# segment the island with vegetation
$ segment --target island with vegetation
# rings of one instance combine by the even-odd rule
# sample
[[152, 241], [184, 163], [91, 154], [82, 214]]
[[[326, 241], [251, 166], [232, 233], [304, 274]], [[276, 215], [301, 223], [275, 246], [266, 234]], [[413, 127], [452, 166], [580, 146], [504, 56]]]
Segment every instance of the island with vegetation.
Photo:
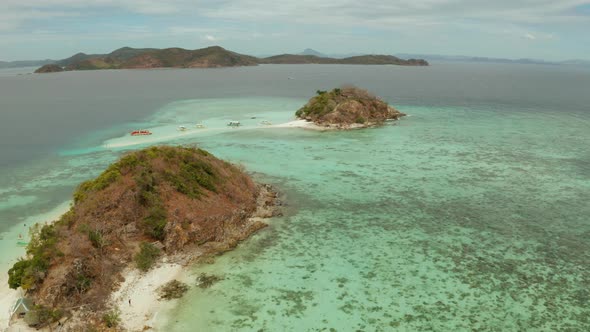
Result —
[[64, 71], [63, 67], [60, 66], [56, 64], [46, 64], [36, 70], [35, 69], [35, 73], [49, 73], [60, 72]]
[[427, 66], [429, 65], [427, 61], [422, 59], [410, 59], [406, 60], [390, 55], [364, 55], [348, 57], [339, 59], [337, 58], [324, 57], [313, 55], [304, 55], [300, 54], [296, 55], [290, 54], [279, 55], [260, 59], [260, 63], [273, 64], [342, 64], [375, 65], [390, 65], [413, 66]]
[[64, 70], [136, 69], [167, 68], [203, 68], [249, 66], [254, 66], [260, 64], [349, 64], [382, 65], [427, 66], [428, 62], [421, 59], [413, 59], [405, 60], [389, 55], [368, 55], [356, 56], [340, 59], [310, 55], [296, 55], [286, 54], [263, 58], [259, 58], [230, 51], [218, 46], [212, 46], [203, 49], [189, 50], [178, 48], [157, 49], [153, 48], [143, 48], [139, 49], [127, 47], [120, 48], [108, 54], [89, 54], [79, 53], [73, 56], [39, 68], [35, 73], [47, 73]]
[[366, 90], [351, 86], [346, 86], [341, 88], [336, 88], [330, 91], [324, 91], [318, 90], [317, 95], [313, 97], [301, 108], [296, 113], [297, 118], [311, 122], [319, 128], [332, 129], [356, 129], [376, 126], [384, 123], [389, 120], [397, 120], [406, 115], [387, 104], [387, 103]]
[[[231, 249], [254, 232], [266, 226], [265, 219], [278, 214], [276, 194], [270, 186], [257, 184], [240, 168], [217, 158], [199, 148], [158, 146], [127, 154], [96, 178], [81, 184], [75, 192], [71, 209], [58, 220], [49, 224], [34, 226], [30, 231], [32, 236], [24, 257], [9, 270], [9, 286], [14, 289], [21, 287], [36, 306], [24, 316], [28, 326], [63, 325], [66, 316], [70, 318], [66, 323], [76, 330], [100, 330], [118, 325], [122, 311], [140, 307], [141, 303], [131, 305], [131, 296], [139, 297], [138, 290], [133, 290], [121, 300], [128, 305], [118, 308], [112, 296], [119, 289], [131, 272], [139, 276], [137, 280], [127, 280], [134, 284], [141, 283], [141, 275], [172, 257], [183, 260], [185, 265], [197, 258], [202, 259]], [[158, 299], [178, 298], [188, 287], [173, 279], [159, 287]], [[206, 277], [201, 282], [214, 282], [216, 278]]]

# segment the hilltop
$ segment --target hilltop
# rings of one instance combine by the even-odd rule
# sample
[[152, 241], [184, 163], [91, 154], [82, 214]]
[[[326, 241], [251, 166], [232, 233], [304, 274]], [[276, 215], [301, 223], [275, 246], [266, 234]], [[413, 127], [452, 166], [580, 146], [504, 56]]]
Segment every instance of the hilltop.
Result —
[[382, 124], [387, 120], [396, 120], [405, 115], [387, 104], [387, 103], [365, 90], [351, 86], [325, 91], [318, 90], [317, 95], [311, 98], [308, 103], [296, 112], [296, 117], [312, 122], [321, 127], [339, 129], [349, 129], [364, 128]]
[[[151, 48], [143, 48], [139, 49], [124, 47], [107, 54], [92, 54], [78, 53], [69, 58], [57, 61], [52, 64], [67, 70], [130, 69], [171, 68], [205, 68], [220, 67], [253, 66], [260, 64], [363, 64], [423, 66], [429, 65], [425, 60], [417, 59], [404, 60], [390, 55], [369, 55], [357, 56], [340, 59], [310, 55], [296, 55], [286, 54], [263, 58], [259, 58], [230, 51], [218, 46], [214, 46], [195, 50], [188, 50], [180, 48], [155, 49]], [[40, 73], [51, 72], [40, 68], [36, 72]]]
[[100, 325], [101, 317], [94, 313], [117, 309], [107, 300], [124, 279], [123, 269], [149, 270], [160, 256], [184, 253], [187, 260], [192, 259], [196, 248], [200, 253], [214, 254], [229, 250], [254, 232], [266, 226], [263, 219], [275, 215], [275, 195], [268, 186], [258, 185], [240, 169], [198, 148], [160, 146], [149, 148], [128, 154], [110, 166], [95, 179], [82, 183], [73, 195], [74, 203], [70, 211], [53, 223], [33, 228], [31, 241], [27, 248], [27, 256], [15, 264], [9, 272], [9, 287], [24, 289], [40, 307], [34, 311], [44, 313], [46, 323], [56, 320], [69, 310], [84, 305], [82, 312], [87, 321], [94, 319]]
[[194, 50], [188, 50], [180, 48], [154, 49], [133, 49], [128, 47], [119, 49], [107, 55], [86, 55], [81, 53], [59, 62], [68, 70], [120, 69], [176, 68], [203, 68], [218, 67], [249, 66], [258, 64], [256, 58], [232, 52], [217, 46]]

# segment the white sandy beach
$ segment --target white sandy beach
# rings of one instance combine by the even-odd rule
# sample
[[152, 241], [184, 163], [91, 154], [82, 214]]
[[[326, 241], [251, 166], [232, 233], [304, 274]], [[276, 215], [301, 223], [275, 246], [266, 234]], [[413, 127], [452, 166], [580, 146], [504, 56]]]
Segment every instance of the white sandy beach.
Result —
[[275, 125], [268, 127], [275, 128], [298, 128], [317, 129], [323, 129], [312, 122], [303, 119], [299, 119], [297, 120]]
[[160, 143], [182, 138], [204, 134], [220, 133], [226, 131], [241, 129], [259, 129], [282, 128], [300, 128], [318, 130], [329, 130], [329, 128], [318, 126], [312, 122], [304, 120], [296, 120], [274, 125], [243, 126], [236, 128], [230, 128], [225, 126], [217, 127], [207, 127], [198, 129], [190, 128], [185, 131], [178, 131], [175, 127], [167, 126], [152, 128], [147, 128], [154, 133], [148, 136], [131, 136], [127, 135], [110, 139], [104, 142], [102, 147], [108, 149], [116, 149], [145, 144], [151, 144]]
[[121, 285], [119, 289], [110, 296], [114, 307], [120, 309], [121, 326], [128, 331], [142, 331], [145, 326], [153, 327], [156, 318], [165, 305], [170, 304], [170, 301], [159, 301], [156, 290], [161, 286], [175, 279], [186, 282], [187, 276], [186, 270], [183, 265], [176, 263], [161, 263], [157, 266], [144, 274], [133, 266], [128, 267], [123, 273], [125, 280]]

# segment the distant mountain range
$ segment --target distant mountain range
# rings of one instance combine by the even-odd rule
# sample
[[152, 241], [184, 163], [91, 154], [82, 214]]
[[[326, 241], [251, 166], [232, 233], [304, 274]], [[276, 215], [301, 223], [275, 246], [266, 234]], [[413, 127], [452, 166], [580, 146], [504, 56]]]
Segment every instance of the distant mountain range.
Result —
[[259, 60], [261, 64], [353, 64], [376, 65], [384, 65], [388, 64], [410, 66], [428, 66], [428, 62], [422, 59], [410, 59], [406, 60], [390, 55], [363, 55], [344, 58], [338, 58], [322, 57], [314, 55], [290, 54], [283, 54], [260, 59]]
[[395, 55], [401, 57], [418, 57], [423, 58], [429, 61], [442, 61], [465, 62], [490, 63], [504, 63], [527, 64], [535, 64], [558, 65], [577, 65], [590, 66], [590, 60], [577, 60], [555, 61], [547, 61], [540, 59], [530, 59], [526, 58], [518, 59], [496, 58], [488, 57], [458, 56], [439, 55], [433, 54], [415, 54], [401, 53]]
[[554, 62], [534, 59], [514, 59], [462, 56], [453, 56], [430, 54], [414, 54], [402, 53], [394, 55], [363, 55], [358, 53], [340, 54], [328, 54], [309, 48], [298, 54], [288, 54], [260, 57], [249, 56], [229, 51], [217, 46], [196, 50], [189, 50], [178, 48], [157, 49], [153, 48], [137, 48], [124, 47], [107, 54], [92, 54], [78, 53], [66, 59], [58, 60], [34, 60], [5, 62], [0, 60], [0, 68], [8, 68], [42, 66], [52, 64], [57, 66], [48, 66], [40, 71], [49, 72], [64, 70], [83, 70], [106, 69], [174, 67], [179, 68], [216, 67], [247, 66], [261, 64], [383, 64], [428, 66], [428, 61], [444, 61], [494, 63], [542, 64], [557, 65], [567, 65], [590, 66], [590, 60], [571, 60]]
[[137, 49], [126, 47], [116, 50], [108, 54], [88, 54], [80, 53], [68, 58], [43, 65], [36, 73], [56, 72], [66, 70], [129, 69], [170, 68], [205, 68], [220, 67], [253, 66], [260, 64], [348, 64], [383, 65], [387, 64], [411, 66], [428, 66], [427, 61], [420, 59], [412, 59], [406, 60], [390, 55], [364, 55], [340, 59], [310, 55], [300, 55], [286, 54], [263, 58], [259, 58], [230, 51], [218, 46], [213, 46], [196, 50], [188, 50], [180, 48], [155, 49], [149, 48]]
[[4, 61], [0, 61], [0, 68], [9, 68], [30, 67], [34, 67], [52, 63], [56, 62], [56, 60], [52, 60], [49, 59], [45, 60], [28, 60], [14, 61], [8, 62]]
[[[583, 60], [579, 59], [562, 61], [547, 61], [539, 59], [511, 59], [503, 58], [483, 57], [465, 56], [459, 55], [455, 56], [431, 54], [421, 54], [399, 53], [394, 56], [401, 58], [413, 58], [424, 59], [428, 61], [442, 61], [465, 62], [492, 63], [505, 63], [528, 64], [538, 64], [561, 65], [573, 65], [590, 66], [590, 60]], [[362, 54], [357, 53], [341, 54], [328, 54], [309, 48], [298, 54], [303, 55], [314, 55], [320, 57], [328, 57], [340, 59], [344, 58], [357, 56]]]

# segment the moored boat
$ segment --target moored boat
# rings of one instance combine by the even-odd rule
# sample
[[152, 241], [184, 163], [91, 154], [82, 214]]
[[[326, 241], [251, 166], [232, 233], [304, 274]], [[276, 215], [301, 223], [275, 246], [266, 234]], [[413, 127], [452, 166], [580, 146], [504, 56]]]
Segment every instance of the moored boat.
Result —
[[130, 133], [131, 136], [153, 135], [152, 134], [149, 130], [135, 130]]

